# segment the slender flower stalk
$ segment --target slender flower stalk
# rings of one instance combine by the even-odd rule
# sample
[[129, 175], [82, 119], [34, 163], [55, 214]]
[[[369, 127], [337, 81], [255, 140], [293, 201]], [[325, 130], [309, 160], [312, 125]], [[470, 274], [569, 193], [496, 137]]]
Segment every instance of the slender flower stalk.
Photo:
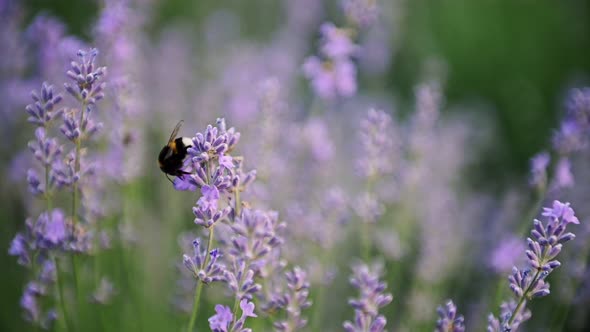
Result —
[[73, 331], [63, 295], [63, 276], [58, 268], [56, 255], [64, 248], [65, 241], [68, 236], [66, 229], [66, 222], [62, 211], [58, 209], [53, 209], [52, 197], [57, 187], [56, 175], [63, 149], [56, 138], [50, 137], [53, 121], [63, 113], [57, 106], [62, 100], [61, 94], [54, 93], [53, 86], [43, 83], [40, 92], [33, 91], [31, 95], [34, 102], [25, 108], [29, 116], [28, 121], [37, 126], [35, 133], [35, 140], [31, 141], [28, 145], [31, 152], [44, 171], [44, 180], [39, 179], [35, 167], [27, 170], [27, 181], [29, 185], [29, 190], [33, 195], [41, 197], [45, 201], [46, 209], [36, 220], [27, 219], [25, 232], [17, 234], [11, 244], [9, 254], [18, 257], [18, 263], [30, 268], [32, 282], [28, 284], [21, 300], [21, 305], [26, 312], [29, 321], [34, 325], [48, 328], [57, 317], [57, 312], [53, 309], [47, 310], [47, 316], [43, 317], [40, 297], [48, 295], [50, 289], [54, 284], [57, 289], [56, 302], [59, 306], [62, 313], [66, 330]]
[[75, 179], [72, 184], [72, 225], [75, 226], [78, 221], [78, 198], [79, 184], [81, 176], [81, 150], [83, 146], [84, 140], [88, 139], [100, 129], [101, 124], [95, 124], [90, 117], [93, 110], [96, 106], [96, 102], [104, 98], [104, 90], [107, 84], [100, 81], [106, 73], [106, 67], [96, 67], [95, 62], [98, 52], [95, 48], [88, 51], [79, 50], [78, 55], [80, 62], [73, 61], [71, 64], [71, 69], [67, 71], [67, 75], [74, 83], [64, 83], [65, 90], [78, 101], [81, 105], [80, 109], [74, 109], [64, 114], [64, 123], [60, 129], [67, 138], [74, 143], [75, 147], [74, 154], [74, 173]]
[[[221, 272], [224, 268], [222, 266], [215, 264], [219, 256], [217, 250], [211, 250], [211, 245], [214, 238], [214, 228], [212, 225], [209, 229], [209, 237], [206, 251], [202, 254], [199, 250], [199, 245], [198, 240], [194, 240], [195, 252], [195, 259], [191, 260], [185, 255], [185, 266], [193, 271], [194, 275], [202, 282], [198, 282], [196, 287], [193, 307], [187, 331], [193, 331], [194, 324], [197, 317], [203, 285], [205, 283], [222, 280]], [[211, 256], [211, 261], [208, 260]]]
[[354, 209], [361, 221], [361, 250], [363, 259], [367, 262], [370, 257], [371, 244], [371, 225], [376, 224], [379, 218], [384, 212], [384, 207], [377, 194], [375, 186], [378, 180], [391, 174], [393, 170], [392, 155], [395, 155], [396, 147], [395, 140], [395, 133], [391, 116], [381, 110], [370, 109], [365, 117], [361, 120], [359, 135], [361, 145], [359, 154], [356, 165], [358, 173], [365, 182], [365, 191], [359, 194], [354, 205]]
[[237, 143], [240, 135], [233, 127], [227, 130], [223, 119], [218, 119], [216, 127], [209, 125], [203, 133], [197, 133], [193, 139], [193, 146], [187, 149], [191, 160], [187, 166], [188, 174], [175, 179], [174, 186], [177, 190], [189, 190], [193, 191], [200, 187], [201, 195], [193, 209], [196, 224], [209, 230], [209, 236], [206, 253], [200, 252], [198, 239], [193, 242], [195, 249], [195, 256], [191, 258], [185, 254], [184, 259], [185, 266], [192, 271], [197, 281], [193, 307], [187, 330], [192, 332], [198, 313], [199, 305], [203, 284], [211, 282], [224, 280], [223, 273], [225, 267], [217, 262], [221, 255], [218, 249], [211, 249], [214, 241], [214, 231], [216, 223], [228, 217], [232, 212], [235, 216], [235, 208], [228, 204], [224, 208], [220, 208], [222, 199], [226, 201], [230, 200], [236, 188], [234, 184], [240, 183], [235, 174], [233, 159], [229, 154]]

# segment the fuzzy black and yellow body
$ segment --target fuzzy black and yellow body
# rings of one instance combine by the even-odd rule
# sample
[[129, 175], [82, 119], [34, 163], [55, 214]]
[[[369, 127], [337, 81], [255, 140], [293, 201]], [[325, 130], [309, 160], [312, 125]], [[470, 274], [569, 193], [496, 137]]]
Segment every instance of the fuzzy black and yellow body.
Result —
[[[160, 168], [166, 175], [179, 176], [188, 173], [182, 170], [187, 153], [188, 148], [192, 147], [193, 145], [192, 139], [185, 137], [176, 137], [183, 123], [182, 119], [176, 126], [169, 139], [167, 145], [164, 146], [161, 151], [158, 158], [158, 163]], [[168, 178], [171, 182], [170, 178]]]

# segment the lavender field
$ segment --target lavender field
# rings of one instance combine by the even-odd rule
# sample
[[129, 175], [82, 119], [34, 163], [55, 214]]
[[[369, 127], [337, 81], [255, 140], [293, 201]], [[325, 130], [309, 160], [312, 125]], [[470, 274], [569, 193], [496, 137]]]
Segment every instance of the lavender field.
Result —
[[411, 331], [590, 331], [590, 2], [515, 1], [291, 0], [216, 1], [150, 0], [38, 1], [0, 0], [0, 127], [1, 131], [0, 232], [0, 331], [218, 331], [346, 331], [350, 332]]

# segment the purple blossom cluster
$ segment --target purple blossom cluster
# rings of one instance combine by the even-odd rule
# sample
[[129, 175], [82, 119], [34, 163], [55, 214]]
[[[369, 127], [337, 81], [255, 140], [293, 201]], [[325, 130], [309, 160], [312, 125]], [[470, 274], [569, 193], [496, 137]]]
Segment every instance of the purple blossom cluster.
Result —
[[331, 22], [326, 22], [321, 25], [320, 30], [321, 35], [320, 42], [320, 56], [308, 56], [303, 65], [303, 75], [310, 80], [313, 91], [320, 98], [326, 100], [332, 100], [343, 97], [351, 97], [357, 93], [357, 68], [353, 60], [360, 54], [360, 47], [352, 41], [360, 33], [360, 29], [368, 27], [377, 21], [378, 11], [377, 1], [369, 0], [342, 0], [341, 5], [350, 26], [338, 27]]
[[[186, 174], [177, 177], [174, 182], [174, 187], [178, 190], [195, 190], [200, 187], [201, 195], [193, 209], [195, 224], [210, 232], [206, 250], [201, 249], [201, 240], [193, 240], [194, 256], [184, 255], [184, 265], [198, 282], [196, 294], [200, 294], [200, 288], [212, 282], [223, 282], [234, 297], [234, 311], [223, 305], [216, 306], [216, 314], [209, 319], [211, 329], [215, 331], [251, 331], [243, 326], [247, 317], [255, 317], [253, 299], [258, 298], [266, 310], [286, 310], [288, 320], [274, 322], [277, 328], [290, 331], [305, 325], [305, 320], [301, 316], [301, 311], [311, 305], [307, 300], [309, 286], [305, 272], [298, 268], [284, 274], [269, 274], [270, 270], [285, 268], [279, 262], [285, 224], [280, 221], [277, 212], [252, 209], [247, 203], [242, 201], [240, 195], [255, 179], [256, 171], [243, 171], [243, 157], [231, 155], [241, 135], [234, 128], [226, 129], [225, 119], [218, 119], [217, 126], [208, 126], [204, 133], [198, 133], [192, 138], [193, 146], [188, 149], [189, 161], [185, 166]], [[264, 277], [267, 284], [282, 285], [271, 290], [264, 288], [257, 280]], [[192, 329], [199, 300], [197, 295], [188, 329]], [[212, 249], [214, 238], [214, 230], [218, 230], [216, 239], [220, 248]], [[243, 315], [238, 319], [236, 311], [239, 303]]]
[[356, 25], [362, 27], [366, 27], [371, 25], [375, 23], [378, 18], [379, 14], [379, 7], [376, 0], [343, 0], [341, 4], [344, 12], [348, 20], [352, 21]]
[[[103, 98], [105, 83], [101, 81], [107, 69], [95, 65], [97, 51], [93, 49], [87, 52], [80, 50], [77, 54], [81, 62], [72, 61], [67, 76], [74, 81], [75, 85], [64, 83], [65, 89], [81, 103], [82, 109], [61, 107], [62, 95], [53, 91], [54, 87], [46, 83], [42, 84], [40, 92], [34, 91], [30, 94], [34, 102], [26, 106], [28, 121], [36, 126], [35, 139], [29, 142], [28, 146], [37, 164], [27, 170], [26, 177], [30, 193], [43, 199], [46, 209], [36, 218], [28, 218], [25, 223], [25, 230], [15, 236], [9, 249], [9, 254], [18, 257], [19, 264], [29, 267], [31, 280], [25, 289], [21, 302], [27, 319], [35, 325], [48, 328], [49, 322], [58, 317], [56, 309], [49, 309], [49, 319], [41, 314], [43, 310], [40, 303], [49, 303], [38, 299], [42, 296], [52, 295], [55, 291], [55, 282], [58, 274], [57, 261], [63, 259], [63, 253], [77, 254], [90, 252], [93, 246], [93, 233], [88, 231], [88, 225], [78, 223], [77, 198], [78, 191], [83, 191], [78, 184], [89, 183], [89, 177], [93, 172], [93, 167], [82, 158], [82, 143], [96, 132], [101, 126], [92, 121], [90, 114], [97, 101]], [[65, 189], [71, 189], [73, 209], [69, 218], [61, 208], [54, 208], [55, 195]], [[63, 295], [63, 289], [59, 289], [62, 311], [60, 315], [66, 315]], [[53, 137], [59, 120], [63, 121], [59, 129], [63, 137]], [[74, 144], [68, 152], [68, 141]]]
[[216, 305], [215, 308], [216, 314], [208, 319], [210, 328], [214, 332], [251, 332], [253, 329], [245, 328], [244, 327], [245, 322], [248, 317], [259, 317], [254, 312], [255, 307], [254, 303], [250, 302], [246, 299], [240, 300], [240, 308], [242, 312], [241, 317], [237, 321], [234, 319], [234, 315], [229, 307], [222, 305]]
[[395, 154], [397, 146], [395, 141], [396, 135], [392, 117], [388, 114], [381, 110], [370, 109], [365, 117], [361, 120], [360, 124], [359, 137], [361, 146], [359, 156], [357, 162], [357, 167], [361, 175], [369, 179], [375, 179], [381, 176], [391, 175], [394, 166], [390, 157]]
[[307, 320], [302, 315], [302, 311], [310, 307], [312, 303], [308, 298], [310, 285], [305, 271], [296, 266], [292, 270], [285, 272], [285, 277], [287, 290], [282, 294], [273, 296], [271, 307], [275, 307], [286, 311], [286, 319], [275, 322], [274, 326], [276, 330], [288, 332], [300, 330], [306, 326]]
[[529, 267], [522, 269], [514, 267], [512, 273], [509, 277], [510, 287], [516, 298], [516, 305], [514, 301], [502, 303], [500, 319], [496, 319], [492, 314], [489, 318], [488, 331], [516, 331], [521, 323], [531, 317], [531, 312], [525, 309], [527, 301], [549, 295], [550, 291], [549, 284], [545, 280], [549, 274], [562, 264], [556, 258], [561, 251], [564, 243], [574, 239], [575, 235], [566, 229], [569, 224], [579, 224], [579, 221], [569, 203], [565, 203], [555, 200], [551, 208], [544, 208], [542, 215], [547, 221], [534, 220], [534, 226], [531, 232], [532, 238], [527, 238], [528, 249], [525, 251]]
[[555, 150], [564, 155], [584, 149], [588, 143], [588, 131], [590, 128], [589, 116], [590, 112], [590, 88], [582, 88], [580, 89], [572, 89], [566, 101], [566, 114], [559, 129], [555, 134], [553, 138], [553, 145]]
[[343, 324], [344, 329], [349, 332], [358, 332], [363, 331], [380, 332], [384, 330], [387, 321], [385, 317], [379, 314], [379, 309], [387, 305], [393, 300], [393, 296], [389, 293], [385, 293], [387, 286], [385, 282], [380, 281], [382, 273], [382, 266], [376, 263], [371, 267], [360, 262], [352, 267], [353, 273], [353, 277], [350, 278], [350, 282], [360, 293], [358, 299], [350, 299], [349, 303], [355, 310], [355, 318], [353, 322], [347, 321]]
[[565, 107], [566, 111], [558, 129], [554, 134], [552, 138], [552, 148], [556, 155], [554, 169], [551, 179], [546, 174], [546, 170], [550, 164], [551, 158], [546, 152], [541, 153], [531, 159], [531, 179], [530, 184], [535, 188], [544, 191], [548, 182], [550, 185], [549, 189], [554, 190], [569, 188], [573, 187], [574, 181], [570, 160], [573, 154], [579, 153], [587, 148], [590, 129], [590, 124], [588, 120], [590, 112], [590, 88], [576, 88], [570, 90], [565, 103]]
[[435, 332], [465, 332], [464, 317], [461, 315], [457, 315], [457, 308], [453, 302], [450, 300], [446, 302], [445, 306], [439, 306], [437, 309], [437, 313], [439, 317], [436, 324]]

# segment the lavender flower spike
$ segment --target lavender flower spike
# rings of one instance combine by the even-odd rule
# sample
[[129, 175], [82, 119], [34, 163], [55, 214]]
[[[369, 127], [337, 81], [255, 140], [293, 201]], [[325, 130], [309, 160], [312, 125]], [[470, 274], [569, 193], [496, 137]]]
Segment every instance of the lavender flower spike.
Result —
[[240, 302], [240, 309], [242, 310], [242, 314], [240, 318], [235, 323], [232, 327], [231, 331], [240, 332], [251, 332], [251, 329], [247, 328], [244, 328], [245, 322], [248, 317], [258, 317], [254, 312], [255, 306], [253, 302], [250, 302], [246, 299], [242, 299]]
[[531, 169], [530, 186], [541, 189], [545, 187], [547, 180], [547, 168], [550, 161], [550, 157], [549, 153], [545, 152], [541, 152], [533, 157], [531, 160]]
[[382, 265], [376, 264], [370, 267], [362, 263], [353, 265], [353, 275], [349, 282], [360, 291], [359, 298], [349, 300], [349, 304], [355, 309], [355, 318], [354, 322], [346, 321], [343, 325], [344, 329], [349, 332], [358, 332], [365, 331], [378, 332], [383, 331], [386, 324], [385, 316], [379, 315], [379, 309], [385, 306], [391, 302], [394, 297], [389, 293], [384, 293], [387, 285], [379, 280], [382, 272]]
[[200, 248], [200, 242], [198, 238], [193, 241], [194, 252], [194, 256], [183, 255], [183, 263], [188, 270], [192, 272], [194, 277], [200, 280], [204, 283], [211, 283], [209, 282], [224, 280], [224, 276], [225, 266], [217, 261], [221, 256], [220, 252], [216, 248], [209, 253], [210, 259], [206, 266], [202, 266], [206, 260], [206, 250], [202, 251]]
[[103, 91], [106, 85], [105, 83], [98, 83], [101, 78], [106, 74], [106, 67], [95, 67], [95, 60], [98, 54], [98, 49], [91, 49], [88, 51], [78, 51], [79, 62], [72, 61], [71, 65], [71, 69], [66, 72], [67, 76], [76, 84], [74, 86], [68, 83], [64, 83], [65, 90], [75, 98], [87, 105], [92, 105], [104, 97]]
[[359, 26], [363, 27], [367, 27], [373, 24], [377, 21], [379, 13], [379, 8], [376, 0], [343, 0], [341, 4], [344, 12], [348, 20]]
[[338, 97], [351, 97], [357, 92], [357, 70], [353, 62], [348, 59], [340, 59], [332, 61], [328, 60], [324, 61], [315, 56], [311, 56], [306, 59], [302, 69], [304, 74], [311, 82], [312, 87], [314, 91], [321, 99], [332, 100]]
[[439, 317], [437, 321], [435, 332], [465, 332], [464, 319], [462, 315], [457, 315], [457, 309], [455, 305], [452, 300], [449, 300], [444, 307], [440, 305], [437, 310]]
[[221, 305], [217, 304], [215, 307], [216, 314], [208, 319], [210, 327], [213, 332], [228, 332], [228, 328], [233, 318], [233, 316], [230, 308], [226, 306]]
[[281, 299], [279, 299], [278, 303], [280, 307], [285, 309], [287, 313], [287, 319], [282, 321], [276, 322], [273, 326], [279, 331], [295, 331], [303, 328], [307, 324], [307, 320], [302, 315], [302, 310], [310, 307], [312, 303], [308, 300], [310, 283], [309, 284], [306, 272], [299, 267], [295, 267], [292, 271], [289, 271], [285, 274], [289, 291], [288, 293], [283, 295]]
[[563, 244], [575, 238], [574, 234], [565, 230], [570, 223], [579, 224], [579, 221], [569, 203], [563, 203], [556, 200], [551, 208], [544, 208], [542, 215], [548, 219], [545, 223], [534, 219], [534, 226], [530, 238], [527, 238], [527, 246], [526, 255], [529, 267], [523, 269], [513, 268], [512, 274], [509, 278], [510, 288], [516, 297], [517, 301], [513, 306], [511, 302], [503, 305], [500, 320], [491, 315], [489, 320], [488, 331], [499, 331], [500, 326], [503, 332], [507, 330], [515, 331], [521, 323], [530, 317], [530, 313], [525, 309], [527, 301], [550, 294], [550, 286], [545, 280], [550, 273], [562, 264], [556, 258], [562, 249]]
[[47, 123], [51, 121], [62, 113], [62, 109], [55, 109], [56, 105], [61, 102], [62, 98], [61, 94], [54, 94], [53, 90], [53, 86], [43, 82], [40, 94], [35, 91], [31, 93], [34, 103], [26, 106], [26, 110], [29, 115], [28, 122], [32, 123], [41, 127], [46, 127]]

